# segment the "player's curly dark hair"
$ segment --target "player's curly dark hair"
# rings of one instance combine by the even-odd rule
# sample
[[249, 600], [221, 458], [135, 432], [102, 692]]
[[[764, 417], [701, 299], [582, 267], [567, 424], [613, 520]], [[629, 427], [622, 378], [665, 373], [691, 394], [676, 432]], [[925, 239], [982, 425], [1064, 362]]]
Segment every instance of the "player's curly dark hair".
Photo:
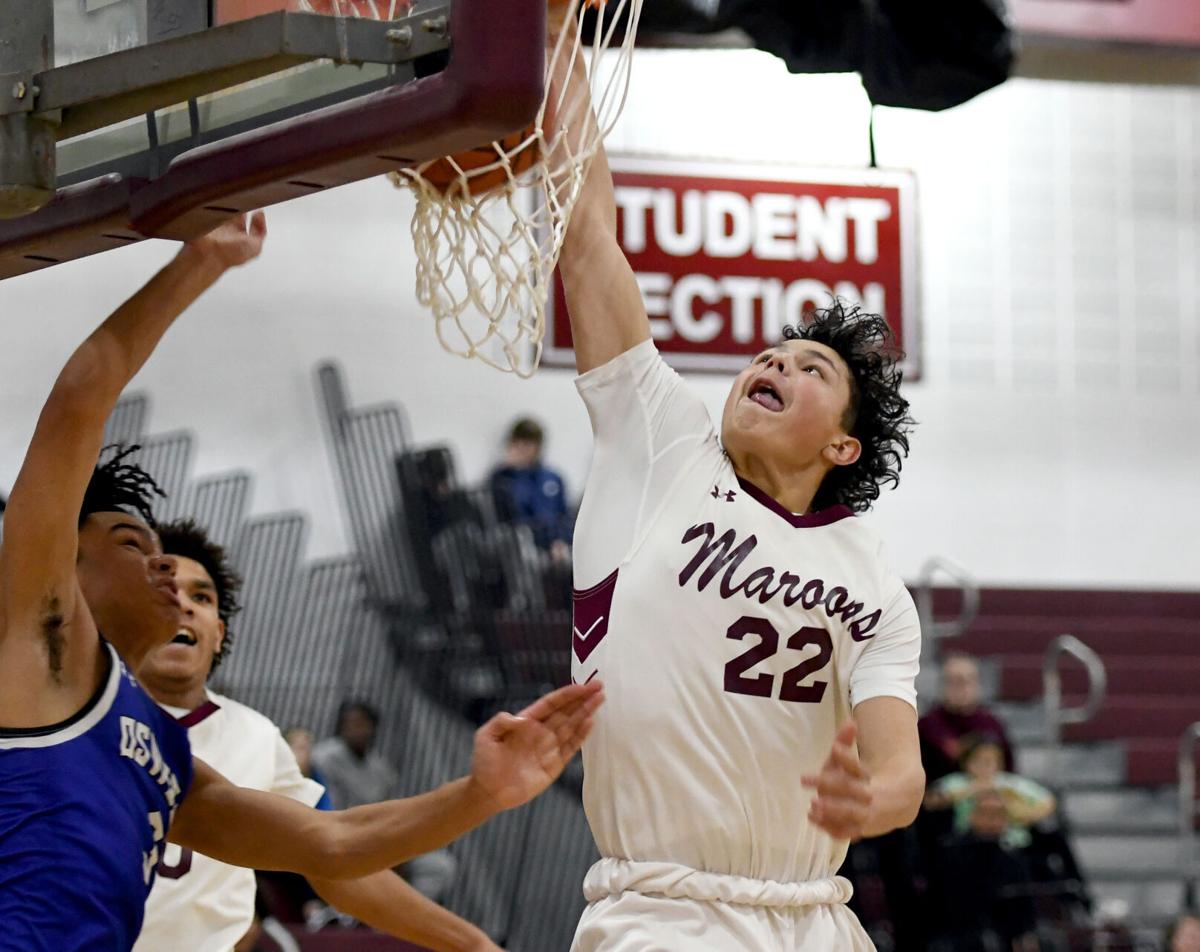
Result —
[[182, 519], [158, 526], [157, 530], [165, 554], [190, 559], [201, 565], [213, 581], [216, 591], [218, 616], [225, 626], [225, 634], [220, 652], [215, 654], [210, 672], [216, 669], [231, 649], [234, 639], [231, 621], [241, 608], [238, 599], [243, 580], [231, 565], [225, 549], [211, 540], [206, 531], [192, 519]]
[[835, 298], [830, 307], [813, 309], [801, 324], [783, 327], [783, 338], [791, 340], [809, 340], [826, 345], [840, 355], [851, 373], [850, 399], [842, 423], [848, 434], [860, 441], [862, 453], [854, 463], [833, 468], [823, 480], [812, 502], [814, 511], [840, 504], [859, 512], [868, 510], [885, 485], [897, 486], [903, 458], [909, 451], [908, 434], [916, 423], [909, 414], [909, 402], [899, 394], [903, 375], [896, 365], [903, 355], [885, 319]]
[[139, 515], [151, 528], [156, 525], [153, 513], [154, 497], [165, 497], [165, 494], [152, 477], [135, 462], [127, 462], [127, 458], [141, 449], [140, 445], [112, 444], [101, 450], [101, 458], [110, 453], [108, 460], [97, 465], [87, 486], [80, 510], [78, 524], [81, 528], [88, 517], [94, 513], [119, 511]]

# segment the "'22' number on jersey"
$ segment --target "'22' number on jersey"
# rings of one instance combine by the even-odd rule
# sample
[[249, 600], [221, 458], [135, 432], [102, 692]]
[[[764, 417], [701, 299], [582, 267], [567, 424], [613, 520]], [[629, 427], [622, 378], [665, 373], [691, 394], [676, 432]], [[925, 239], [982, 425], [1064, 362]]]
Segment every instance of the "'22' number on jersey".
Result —
[[[770, 621], [762, 617], [743, 616], [728, 629], [726, 638], [741, 641], [749, 635], [758, 637], [760, 641], [725, 664], [724, 689], [732, 693], [761, 697], [774, 696], [775, 676], [767, 672], [751, 676], [746, 673], [756, 665], [774, 656], [779, 650], [780, 634]], [[818, 647], [818, 652], [783, 673], [778, 694], [780, 700], [799, 703], [820, 703], [829, 684], [825, 681], [815, 681], [807, 685], [802, 683], [803, 679], [823, 669], [829, 662], [833, 653], [832, 639], [826, 630], [815, 627], [803, 627], [787, 639], [786, 648], [798, 651], [814, 646]]]

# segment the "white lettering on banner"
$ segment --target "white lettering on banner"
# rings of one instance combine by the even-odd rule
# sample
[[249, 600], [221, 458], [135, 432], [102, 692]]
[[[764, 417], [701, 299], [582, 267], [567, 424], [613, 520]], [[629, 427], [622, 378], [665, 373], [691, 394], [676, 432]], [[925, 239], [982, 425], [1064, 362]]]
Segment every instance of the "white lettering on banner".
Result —
[[706, 192], [687, 190], [678, 198], [673, 190], [619, 185], [615, 191], [617, 204], [622, 213], [622, 243], [627, 253], [638, 254], [646, 251], [649, 234], [664, 253], [674, 257], [687, 257], [701, 252], [718, 258], [736, 258], [752, 253], [761, 260], [786, 260], [844, 262], [849, 258], [850, 239], [853, 234], [854, 259], [860, 264], [875, 264], [879, 258], [879, 224], [892, 216], [892, 205], [884, 199], [857, 197], [820, 199], [814, 196], [766, 192], [749, 197], [723, 189]]
[[878, 259], [878, 224], [891, 216], [891, 206], [883, 199], [852, 198], [847, 200], [848, 213], [855, 225], [856, 249], [856, 259], [863, 264], [875, 264]]
[[696, 317], [696, 299], [709, 304], [717, 304], [724, 296], [718, 282], [707, 275], [693, 274], [684, 276], [677, 281], [671, 296], [671, 319], [677, 333], [686, 340], [692, 342], [706, 342], [717, 338], [724, 324], [721, 314], [708, 310]]
[[615, 188], [616, 202], [624, 214], [623, 244], [626, 253], [640, 253], [646, 250], [646, 214], [653, 201], [654, 190], [639, 187], [623, 186]]
[[708, 193], [705, 205], [704, 250], [707, 256], [733, 258], [743, 256], [751, 245], [753, 230], [753, 217], [749, 204], [743, 195], [726, 191], [713, 191]]
[[[733, 340], [738, 343], [749, 343], [759, 338], [769, 342], [779, 341], [784, 324], [797, 324], [811, 306], [824, 304], [835, 296], [858, 304], [871, 313], [886, 313], [886, 289], [879, 283], [869, 282], [860, 288], [847, 280], [831, 286], [815, 279], [801, 279], [785, 285], [779, 279], [744, 276], [725, 276], [717, 278], [701, 274], [685, 275], [674, 281], [669, 274], [652, 272], [636, 274], [655, 340], [669, 340], [675, 337], [694, 343], [707, 343], [719, 337], [728, 322]], [[761, 334], [756, 331], [756, 319], [761, 314]], [[713, 308], [728, 304], [728, 314]]]

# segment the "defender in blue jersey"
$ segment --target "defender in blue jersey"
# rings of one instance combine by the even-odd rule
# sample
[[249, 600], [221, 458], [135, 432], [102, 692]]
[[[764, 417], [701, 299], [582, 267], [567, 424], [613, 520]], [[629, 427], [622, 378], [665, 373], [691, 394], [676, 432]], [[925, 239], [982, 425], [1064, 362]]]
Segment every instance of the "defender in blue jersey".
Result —
[[185, 245], [175, 259], [101, 325], [72, 355], [50, 392], [8, 503], [0, 549], [0, 952], [128, 952], [140, 928], [143, 906], [164, 839], [233, 865], [293, 871], [329, 879], [354, 878], [385, 869], [441, 846], [500, 811], [526, 802], [550, 784], [581, 745], [602, 696], [597, 686], [562, 688], [517, 715], [500, 714], [478, 731], [471, 774], [419, 797], [331, 813], [313, 810], [287, 798], [239, 788], [189, 754], [185, 731], [158, 709], [128, 673], [179, 631], [180, 607], [172, 559], [164, 556], [150, 522], [151, 481], [120, 457], [94, 472], [106, 421], [119, 395], [177, 316], [228, 269], [257, 257], [266, 232], [260, 212], [248, 221], [244, 215]]

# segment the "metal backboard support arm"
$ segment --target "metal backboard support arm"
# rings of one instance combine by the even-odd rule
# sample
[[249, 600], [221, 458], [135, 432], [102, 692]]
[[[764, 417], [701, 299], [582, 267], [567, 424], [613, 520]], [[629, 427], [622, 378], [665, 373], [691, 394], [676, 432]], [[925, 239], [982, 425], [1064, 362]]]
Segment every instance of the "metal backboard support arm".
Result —
[[0, 0], [0, 197], [0, 219], [22, 215], [41, 207], [55, 194], [56, 131], [53, 116], [37, 116], [32, 113], [38, 90], [33, 76], [53, 66], [54, 51], [53, 0]]
[[[0, 223], [0, 279], [115, 248], [146, 237], [189, 238], [207, 231], [231, 215], [391, 171], [497, 140], [531, 123], [544, 97], [545, 4], [519, 0], [454, 0], [449, 17], [450, 56], [440, 71], [206, 144], [175, 156], [160, 176], [128, 179], [114, 172], [63, 189], [40, 211]], [[411, 32], [439, 36], [445, 20], [434, 30], [419, 25]], [[403, 45], [407, 36], [402, 32], [390, 41]]]
[[[66, 139], [139, 115], [319, 59], [350, 63], [397, 63], [448, 48], [448, 40], [428, 31], [416, 30], [404, 21], [346, 20], [340, 26], [333, 17], [302, 13], [277, 12], [55, 68], [34, 78], [39, 91], [34, 108], [37, 113], [62, 112], [57, 137]], [[397, 33], [410, 37], [404, 44], [391, 38]], [[448, 12], [440, 6], [435, 12], [440, 15]]]

